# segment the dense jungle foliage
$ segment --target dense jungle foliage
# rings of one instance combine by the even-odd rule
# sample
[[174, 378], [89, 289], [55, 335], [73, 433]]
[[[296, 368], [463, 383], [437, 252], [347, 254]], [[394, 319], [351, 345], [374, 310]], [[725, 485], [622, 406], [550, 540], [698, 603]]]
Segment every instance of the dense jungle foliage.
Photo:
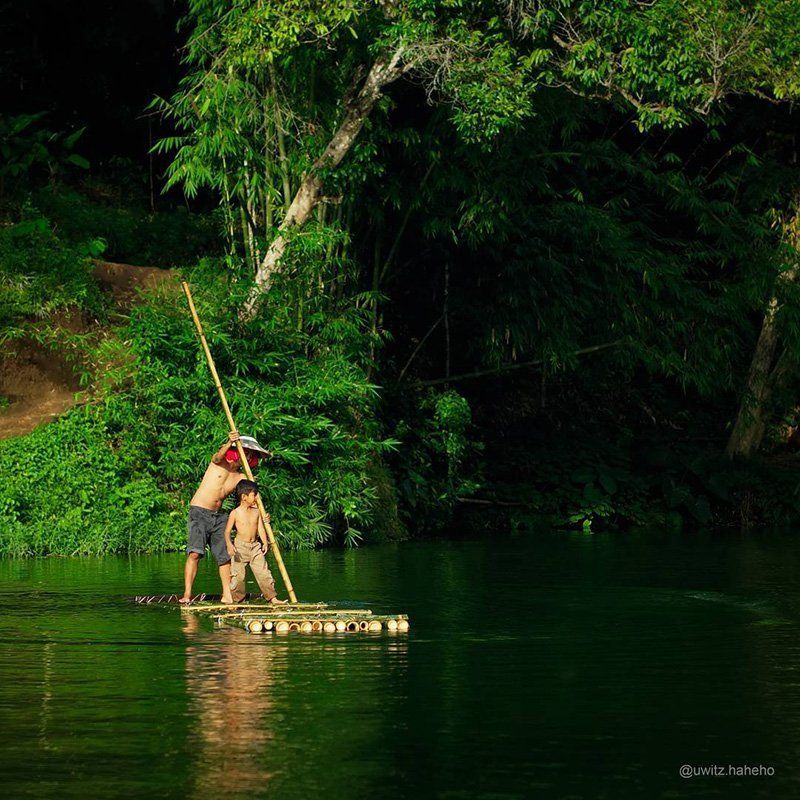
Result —
[[459, 0], [280, 2], [190, 0], [183, 9], [181, 49], [171, 84], [152, 81], [137, 113], [147, 120], [147, 142], [130, 141], [114, 156], [91, 139], [92, 127], [109, 123], [22, 104], [1, 119], [0, 337], [10, 360], [16, 343], [33, 341], [69, 356], [86, 389], [71, 412], [32, 433], [0, 442], [0, 552], [22, 554], [172, 549], [183, 546], [186, 501], [227, 430], [176, 279], [144, 293], [131, 308], [119, 309], [94, 276], [92, 258], [172, 268], [190, 282], [239, 425], [272, 451], [258, 476], [277, 531], [293, 547], [381, 540], [435, 532], [531, 531], [544, 524], [591, 531], [610, 527], [781, 524], [797, 521], [800, 356], [797, 116], [790, 105], [800, 91], [800, 4], [794, 0], [614, 2], [463, 2]]

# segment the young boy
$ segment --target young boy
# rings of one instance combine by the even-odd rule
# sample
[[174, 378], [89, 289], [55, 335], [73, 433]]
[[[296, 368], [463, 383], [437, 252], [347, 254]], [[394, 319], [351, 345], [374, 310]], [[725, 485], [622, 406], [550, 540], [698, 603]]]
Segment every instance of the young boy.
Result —
[[[241, 602], [246, 594], [246, 568], [248, 563], [263, 595], [270, 603], [280, 604], [275, 592], [274, 581], [266, 561], [266, 553], [269, 547], [265, 528], [257, 506], [258, 485], [244, 478], [237, 485], [235, 489], [239, 504], [229, 515], [224, 534], [227, 551], [232, 560], [230, 591], [234, 602]], [[236, 530], [235, 544], [231, 540], [231, 532], [235, 526]]]
[[243, 480], [236, 441], [241, 440], [250, 467], [255, 469], [260, 458], [269, 454], [253, 437], [242, 436], [235, 430], [230, 432], [228, 439], [212, 457], [201, 482], [190, 503], [188, 525], [187, 558], [184, 571], [185, 585], [181, 603], [190, 603], [192, 596], [192, 586], [198, 570], [198, 565], [208, 547], [218, 566], [222, 587], [222, 603], [233, 603], [230, 591], [231, 571], [229, 554], [226, 549], [224, 531], [227, 515], [220, 510], [223, 499], [233, 492], [237, 484]]

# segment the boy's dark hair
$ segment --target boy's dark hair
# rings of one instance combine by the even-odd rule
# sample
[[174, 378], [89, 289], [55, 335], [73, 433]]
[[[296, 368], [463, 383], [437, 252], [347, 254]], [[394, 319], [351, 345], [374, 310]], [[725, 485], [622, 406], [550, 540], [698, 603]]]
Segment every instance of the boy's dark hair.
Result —
[[237, 499], [237, 501], [240, 501], [242, 496], [251, 492], [259, 493], [259, 486], [253, 481], [246, 479], [242, 479], [237, 485], [235, 490]]

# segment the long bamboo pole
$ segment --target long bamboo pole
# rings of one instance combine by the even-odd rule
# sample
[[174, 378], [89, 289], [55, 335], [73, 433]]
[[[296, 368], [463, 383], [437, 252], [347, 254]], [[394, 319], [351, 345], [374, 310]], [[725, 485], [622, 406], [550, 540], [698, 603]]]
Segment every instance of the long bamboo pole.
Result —
[[[211, 353], [199, 318], [193, 300], [190, 288], [186, 281], [182, 281], [182, 287], [186, 296], [192, 317], [198, 332], [201, 344], [230, 429], [237, 430], [234, 420]], [[280, 549], [265, 510], [261, 497], [257, 494], [256, 498], [259, 511], [266, 530], [272, 551], [291, 602], [296, 604], [297, 598], [281, 554]], [[237, 440], [236, 445], [240, 460], [246, 476], [249, 480], [253, 481], [254, 477], [246, 457], [241, 441]]]

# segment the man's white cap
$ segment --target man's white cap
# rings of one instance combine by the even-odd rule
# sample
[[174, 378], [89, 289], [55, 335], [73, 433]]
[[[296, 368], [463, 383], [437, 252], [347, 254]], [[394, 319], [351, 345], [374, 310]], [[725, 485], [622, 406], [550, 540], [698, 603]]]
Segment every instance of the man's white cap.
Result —
[[270, 452], [261, 446], [254, 437], [242, 435], [240, 439], [243, 448], [246, 450], [258, 453], [264, 456], [269, 456]]

